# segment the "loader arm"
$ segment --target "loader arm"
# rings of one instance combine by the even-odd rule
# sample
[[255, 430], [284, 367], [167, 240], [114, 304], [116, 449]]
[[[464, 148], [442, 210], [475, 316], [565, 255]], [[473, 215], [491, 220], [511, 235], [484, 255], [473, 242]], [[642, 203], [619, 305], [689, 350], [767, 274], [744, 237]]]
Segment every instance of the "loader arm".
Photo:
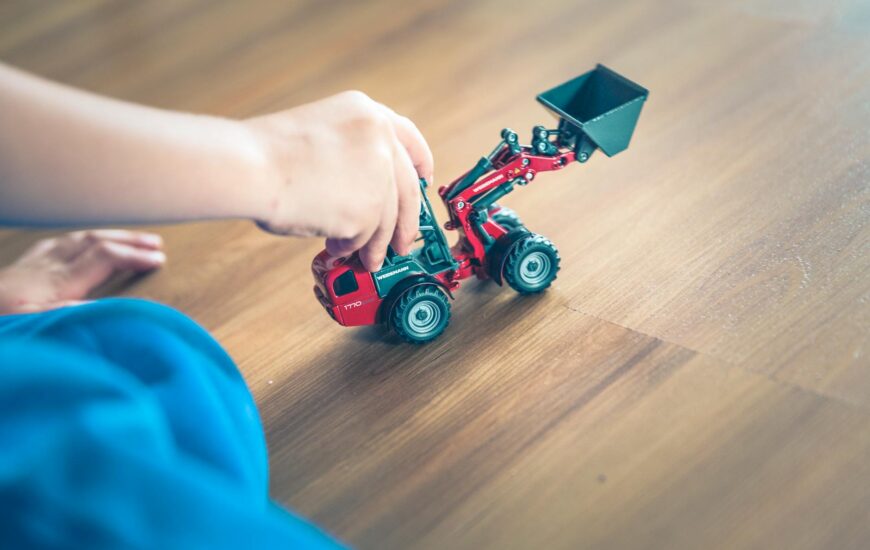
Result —
[[[474, 168], [446, 187], [441, 188], [439, 192], [447, 207], [450, 218], [446, 229], [461, 229], [465, 236], [472, 256], [479, 259], [484, 257], [488, 248], [505, 233], [504, 229], [488, 220], [487, 210], [496, 202], [519, 186], [525, 186], [534, 179], [538, 173], [562, 169], [576, 159], [575, 151], [560, 145], [561, 130], [548, 130], [537, 126], [533, 131], [533, 145], [520, 145], [514, 132], [508, 129], [502, 130], [502, 139], [489, 156], [481, 158]], [[586, 160], [593, 148], [583, 153]]]

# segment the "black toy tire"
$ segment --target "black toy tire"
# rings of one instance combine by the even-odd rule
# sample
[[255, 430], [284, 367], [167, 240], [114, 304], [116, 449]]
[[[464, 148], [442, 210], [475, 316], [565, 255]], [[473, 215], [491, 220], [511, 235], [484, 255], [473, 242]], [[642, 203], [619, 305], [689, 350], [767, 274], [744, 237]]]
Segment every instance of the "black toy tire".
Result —
[[525, 229], [525, 227], [517, 214], [511, 209], [502, 206], [499, 211], [491, 215], [492, 220], [504, 229], [509, 232], [515, 229]]
[[503, 271], [503, 278], [511, 288], [521, 294], [532, 294], [541, 292], [550, 286], [557, 276], [560, 265], [560, 258], [557, 248], [546, 238], [537, 234], [531, 233], [526, 237], [520, 240], [510, 249], [505, 260]]
[[444, 292], [436, 284], [422, 284], [409, 289], [396, 299], [390, 311], [389, 324], [398, 336], [408, 343], [421, 344], [434, 340], [443, 333], [449, 323], [450, 317], [450, 303]]

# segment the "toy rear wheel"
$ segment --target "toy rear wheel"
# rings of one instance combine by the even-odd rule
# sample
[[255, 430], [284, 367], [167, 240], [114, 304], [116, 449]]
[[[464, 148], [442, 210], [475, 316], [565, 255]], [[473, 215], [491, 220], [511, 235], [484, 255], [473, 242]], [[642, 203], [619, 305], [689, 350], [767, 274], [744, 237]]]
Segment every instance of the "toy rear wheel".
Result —
[[557, 248], [543, 236], [531, 233], [516, 243], [510, 250], [505, 260], [503, 276], [509, 286], [521, 294], [531, 294], [540, 292], [548, 288], [556, 277], [559, 269], [560, 259]]
[[391, 310], [389, 322], [394, 331], [404, 340], [411, 343], [420, 344], [428, 342], [438, 337], [448, 325], [450, 317], [450, 306], [447, 296], [434, 284], [422, 284], [411, 288], [402, 294], [395, 302]]
[[492, 220], [494, 221], [504, 229], [509, 232], [515, 229], [524, 229], [525, 227], [516, 212], [509, 208], [493, 205], [493, 209], [497, 209], [497, 211], [491, 215]]

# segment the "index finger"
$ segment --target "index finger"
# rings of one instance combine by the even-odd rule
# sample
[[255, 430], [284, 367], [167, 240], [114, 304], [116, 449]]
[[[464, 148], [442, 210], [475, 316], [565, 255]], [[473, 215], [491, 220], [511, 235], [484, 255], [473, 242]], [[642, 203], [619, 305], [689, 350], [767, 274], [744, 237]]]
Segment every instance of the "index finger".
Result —
[[399, 141], [408, 153], [418, 175], [431, 184], [434, 179], [434, 158], [431, 150], [423, 135], [414, 123], [408, 118], [398, 114], [389, 107], [382, 105], [393, 127]]

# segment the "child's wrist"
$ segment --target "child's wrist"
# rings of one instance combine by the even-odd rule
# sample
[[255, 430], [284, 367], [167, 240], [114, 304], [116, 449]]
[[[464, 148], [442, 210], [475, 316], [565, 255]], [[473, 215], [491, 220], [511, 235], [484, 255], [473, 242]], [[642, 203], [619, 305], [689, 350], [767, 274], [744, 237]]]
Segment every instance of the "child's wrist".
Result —
[[249, 189], [253, 196], [252, 207], [247, 217], [258, 222], [263, 222], [271, 218], [274, 214], [279, 201], [281, 178], [281, 170], [269, 143], [247, 124], [240, 123], [250, 144], [246, 154], [247, 161], [251, 171]]
[[231, 169], [222, 177], [216, 192], [222, 195], [222, 212], [218, 213], [220, 217], [228, 217], [249, 219], [260, 222], [268, 219], [273, 213], [279, 192], [280, 171], [268, 144], [251, 126], [242, 121], [226, 119], [221, 119], [222, 127], [233, 145]]
[[288, 204], [287, 187], [290, 181], [288, 174], [288, 167], [296, 164], [294, 160], [287, 157], [293, 155], [297, 149], [291, 142], [296, 132], [276, 134], [271, 127], [261, 125], [256, 119], [242, 123], [252, 144], [252, 150], [256, 152], [251, 157], [251, 164], [254, 174], [251, 179], [253, 192], [257, 195], [256, 208], [250, 217], [267, 228], [288, 215], [293, 204]]

